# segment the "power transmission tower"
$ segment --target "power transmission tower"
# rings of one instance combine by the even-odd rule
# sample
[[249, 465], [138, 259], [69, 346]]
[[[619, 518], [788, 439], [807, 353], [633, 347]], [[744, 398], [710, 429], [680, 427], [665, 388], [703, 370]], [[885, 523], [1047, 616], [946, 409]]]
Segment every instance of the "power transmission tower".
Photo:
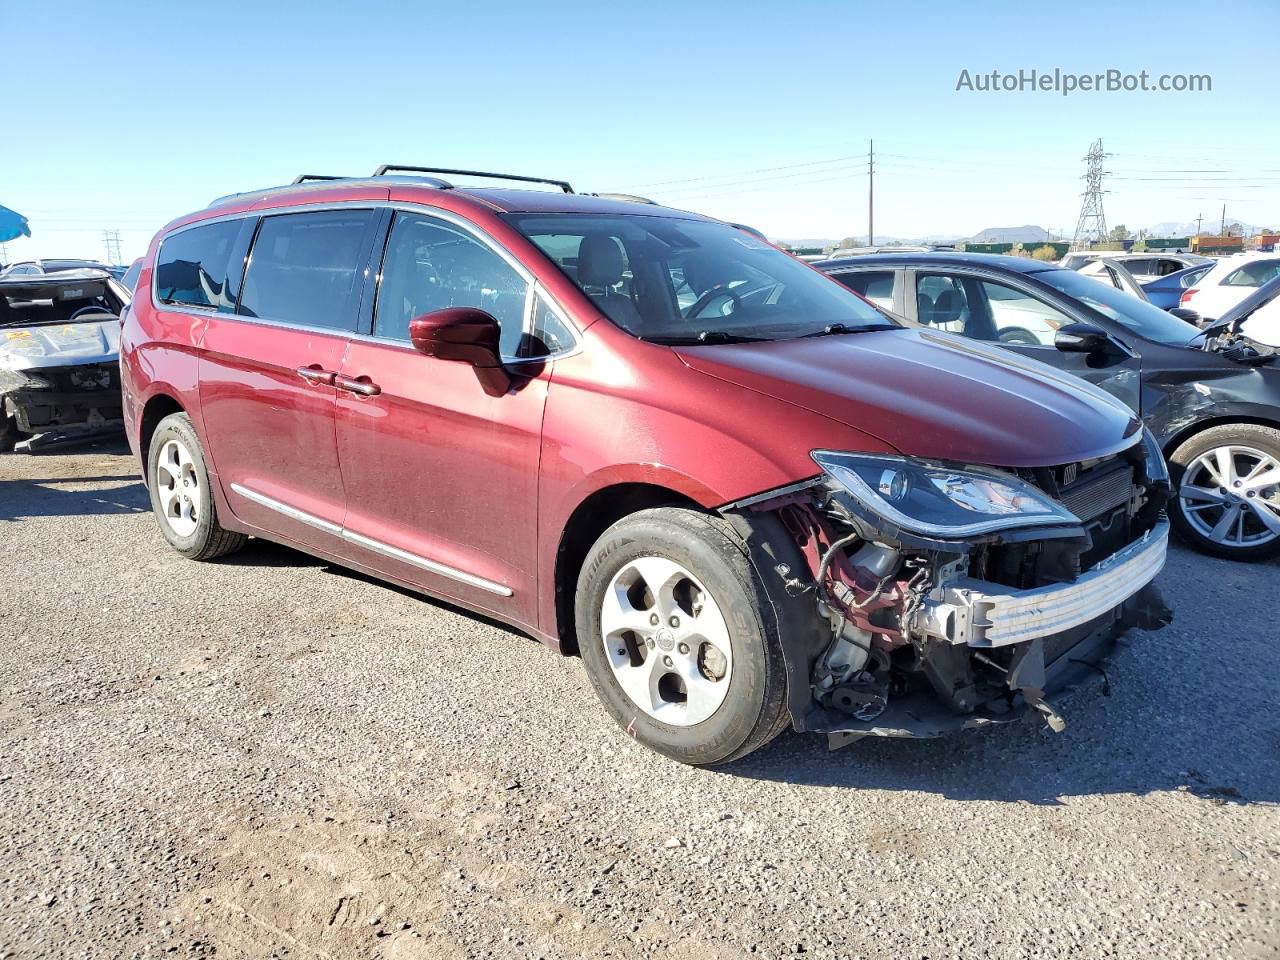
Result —
[[868, 247], [874, 247], [874, 142], [869, 140], [868, 169], [869, 182], [868, 187]]
[[1072, 244], [1070, 249], [1076, 250], [1087, 249], [1091, 241], [1101, 241], [1106, 239], [1107, 234], [1102, 196], [1105, 191], [1102, 186], [1104, 176], [1103, 161], [1110, 155], [1103, 151], [1102, 140], [1100, 138], [1094, 142], [1085, 158], [1087, 165], [1085, 177], [1087, 190], [1083, 194], [1084, 200]]
[[122, 260], [120, 234], [118, 230], [103, 230], [103, 238], [106, 249], [106, 254], [107, 262], [111, 264], [122, 264]]

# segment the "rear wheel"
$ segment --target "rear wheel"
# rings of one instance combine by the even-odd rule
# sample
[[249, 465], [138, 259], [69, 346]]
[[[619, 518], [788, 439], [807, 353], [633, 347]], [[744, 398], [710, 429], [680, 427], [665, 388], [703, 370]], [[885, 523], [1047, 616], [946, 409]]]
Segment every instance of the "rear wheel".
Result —
[[787, 724], [785, 668], [775, 630], [767, 619], [773, 610], [744, 547], [723, 519], [683, 508], [656, 508], [625, 517], [602, 535], [586, 558], [578, 583], [576, 622], [581, 656], [602, 702], [626, 732], [654, 750], [689, 764], [713, 764], [739, 758], [771, 741]]
[[1170, 505], [1170, 519], [1180, 536], [1196, 549], [1216, 556], [1245, 561], [1260, 560], [1280, 555], [1280, 430], [1256, 424], [1239, 423], [1216, 426], [1195, 435], [1178, 447], [1170, 458], [1170, 471], [1176, 494]]
[[190, 559], [207, 560], [225, 555], [241, 548], [247, 539], [243, 534], [224, 529], [218, 522], [215, 501], [210, 487], [202, 449], [189, 417], [184, 413], [175, 413], [164, 418], [157, 427], [150, 442], [147, 473], [151, 503], [162, 533], [173, 548]]

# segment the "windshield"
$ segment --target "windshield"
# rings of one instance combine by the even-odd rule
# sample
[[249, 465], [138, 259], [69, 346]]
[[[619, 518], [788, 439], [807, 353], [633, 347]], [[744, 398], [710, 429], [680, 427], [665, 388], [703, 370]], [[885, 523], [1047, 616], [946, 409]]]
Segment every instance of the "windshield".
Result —
[[123, 305], [109, 289], [103, 280], [52, 283], [40, 276], [29, 283], [7, 283], [0, 286], [0, 327], [57, 324], [76, 322], [100, 322], [118, 316]]
[[1071, 270], [1055, 269], [1032, 274], [1035, 278], [1092, 308], [1144, 338], [1167, 345], [1186, 346], [1199, 335], [1199, 331], [1190, 324], [1151, 304], [1143, 301], [1108, 284]]
[[617, 326], [642, 339], [665, 343], [725, 342], [734, 340], [783, 339], [825, 333], [842, 333], [899, 326], [853, 292], [753, 235], [722, 223], [651, 216], [576, 215], [514, 215], [507, 219], [544, 252]]

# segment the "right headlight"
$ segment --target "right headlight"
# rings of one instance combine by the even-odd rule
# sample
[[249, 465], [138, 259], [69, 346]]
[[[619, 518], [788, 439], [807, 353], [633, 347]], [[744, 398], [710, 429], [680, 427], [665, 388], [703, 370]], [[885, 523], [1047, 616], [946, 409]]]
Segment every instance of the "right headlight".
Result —
[[829, 476], [865, 508], [909, 532], [932, 538], [955, 539], [1018, 526], [1080, 524], [1079, 518], [1035, 486], [1007, 473], [979, 468], [956, 468], [905, 457], [821, 451], [813, 451], [812, 458]]

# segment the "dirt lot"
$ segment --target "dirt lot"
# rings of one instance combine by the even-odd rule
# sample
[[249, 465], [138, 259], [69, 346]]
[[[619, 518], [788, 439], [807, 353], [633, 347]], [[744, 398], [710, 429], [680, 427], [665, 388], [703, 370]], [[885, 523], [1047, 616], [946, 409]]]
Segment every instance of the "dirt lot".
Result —
[[0, 461], [0, 958], [158, 955], [309, 958], [562, 957], [1270, 957], [1280, 955], [1280, 680], [1276, 612], [1280, 565], [1244, 567], [1176, 550], [1162, 579], [1177, 622], [1159, 635], [1134, 634], [1112, 669], [1113, 697], [1083, 691], [1060, 704], [1070, 726], [1062, 736], [1024, 725], [939, 742], [869, 742], [830, 755], [820, 741], [787, 734], [763, 752], [721, 771], [685, 769], [629, 743], [597, 707], [579, 666], [506, 629], [261, 542], [218, 564], [194, 565], [165, 548], [127, 455], [116, 447]]

